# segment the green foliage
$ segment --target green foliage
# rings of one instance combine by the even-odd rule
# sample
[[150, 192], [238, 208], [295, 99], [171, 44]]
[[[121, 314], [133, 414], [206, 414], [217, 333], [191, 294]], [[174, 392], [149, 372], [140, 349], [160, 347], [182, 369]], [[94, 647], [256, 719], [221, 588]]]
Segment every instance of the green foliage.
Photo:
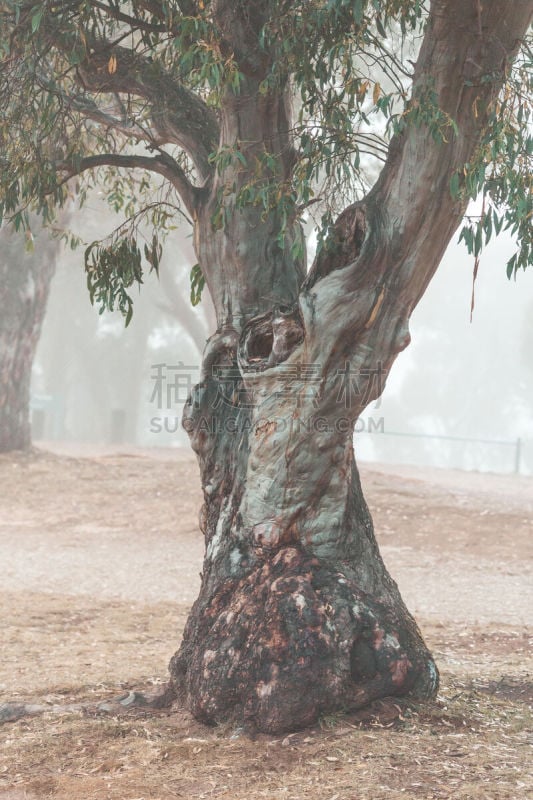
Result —
[[389, 135], [395, 131], [387, 125], [403, 110], [410, 86], [410, 74], [394, 51], [394, 40], [402, 39], [403, 35], [417, 30], [423, 24], [423, 2], [384, 2], [380, 0], [329, 0], [325, 3], [317, 2], [280, 3], [280, 11], [265, 27], [262, 34], [263, 47], [277, 53], [269, 75], [263, 83], [264, 92], [283, 84], [289, 77], [297, 91], [299, 111], [294, 135], [299, 157], [295, 170], [293, 187], [297, 205], [305, 206], [321, 198], [314, 210], [320, 214], [327, 210], [333, 213], [366, 191], [373, 182], [381, 162], [386, 157]]
[[[295, 224], [311, 215], [316, 225], [319, 248], [327, 239], [336, 212], [362, 195], [372, 186], [388, 153], [390, 140], [411, 125], [428, 128], [434, 140], [444, 145], [456, 135], [455, 121], [441, 110], [431, 82], [412, 97], [412, 67], [427, 17], [427, 3], [420, 0], [272, 0], [259, 5], [260, 19], [252, 33], [251, 51], [261, 77], [255, 82], [242, 67], [243, 55], [230, 46], [215, 21], [210, 0], [192, 3], [163, 0], [153, 3], [84, 0], [74, 3], [8, 1], [0, 3], [0, 221], [10, 219], [16, 228], [28, 229], [28, 211], [35, 211], [50, 225], [56, 211], [76, 190], [81, 206], [92, 189], [103, 192], [112, 209], [130, 221], [106, 242], [91, 246], [86, 260], [91, 298], [103, 308], [119, 307], [129, 320], [132, 302], [127, 289], [142, 282], [142, 254], [157, 273], [160, 257], [160, 238], [182, 212], [174, 190], [158, 176], [155, 180], [140, 170], [123, 170], [113, 163], [88, 172], [81, 168], [87, 156], [157, 154], [173, 162], [193, 183], [199, 177], [191, 160], [171, 136], [183, 89], [192, 93], [216, 113], [228, 98], [238, 103], [250, 86], [267, 100], [290, 84], [296, 114], [292, 130], [285, 132], [292, 155], [290, 170], [279, 154], [237, 140], [234, 146], [213, 147], [209, 161], [216, 177], [219, 204], [212, 218], [214, 231], [226, 228], [231, 215], [247, 208], [257, 209], [262, 220], [273, 220], [276, 245], [301, 260], [303, 243], [294, 237]], [[519, 249], [507, 267], [510, 275], [532, 262], [531, 50], [527, 41], [502, 93], [489, 111], [481, 145], [474, 160], [450, 179], [451, 200], [480, 199], [483, 210], [477, 219], [467, 218], [461, 237], [476, 258], [488, 240], [506, 228], [516, 236]], [[191, 271], [191, 302], [199, 302], [203, 285], [201, 269]], [[140, 218], [156, 231], [157, 245], [141, 243]]]
[[135, 283], [142, 284], [142, 277], [141, 254], [135, 242], [124, 238], [118, 242], [104, 247], [100, 242], [94, 242], [85, 250], [85, 268], [87, 276], [87, 285], [91, 302], [99, 304], [101, 313], [107, 309], [112, 311], [117, 307], [125, 317], [125, 325], [128, 326], [133, 314], [133, 302], [126, 290]]
[[[142, 255], [136, 240], [125, 234], [105, 243], [97, 240], [86, 248], [84, 258], [87, 286], [91, 303], [99, 306], [100, 313], [117, 309], [124, 315], [126, 328], [132, 319], [133, 309], [133, 301], [128, 290], [136, 284], [140, 288], [143, 281]], [[158, 273], [162, 250], [157, 236], [154, 232], [151, 242], [144, 245], [144, 255], [150, 266], [150, 271]]]
[[195, 306], [200, 303], [202, 294], [205, 284], [205, 279], [202, 273], [200, 265], [197, 264], [192, 267], [190, 274], [190, 300], [192, 305]]
[[223, 54], [219, 34], [211, 20], [206, 7], [204, 5], [204, 13], [194, 17], [184, 16], [176, 22], [176, 34], [173, 42], [176, 60], [179, 65], [180, 76], [186, 75], [189, 86], [203, 93], [208, 105], [215, 107], [219, 105], [224, 87], [228, 87], [238, 96], [243, 76], [232, 57]]
[[[56, 211], [75, 195], [81, 207], [92, 190], [102, 191], [112, 210], [131, 221], [128, 236], [136, 240], [139, 217], [161, 232], [174, 226], [181, 211], [174, 195], [169, 203], [170, 188], [159, 179], [155, 181], [140, 171], [127, 171], [111, 166], [85, 172], [73, 183], [68, 174], [77, 174], [84, 156], [133, 152], [144, 130], [142, 102], [138, 98], [124, 99], [101, 92], [96, 96], [82, 86], [78, 70], [86, 61], [97, 42], [106, 39], [113, 43], [124, 32], [123, 23], [106, 15], [92, 2], [82, 2], [75, 5], [46, 2], [31, 5], [14, 0], [0, 4], [0, 222], [11, 222], [15, 228], [29, 230], [30, 211], [39, 214], [47, 226], [55, 223]], [[161, 57], [172, 48], [172, 37], [168, 29], [174, 18], [170, 14], [167, 23], [152, 25], [159, 30], [140, 31], [140, 46], [157, 49], [162, 42]], [[102, 253], [101, 276], [107, 275], [115, 258], [125, 254], [124, 246], [108, 248], [106, 244], [92, 249], [92, 263]], [[111, 119], [115, 113], [124, 123], [124, 133], [117, 132], [112, 125], [98, 124], [102, 113]], [[100, 289], [91, 296], [94, 301], [112, 309], [111, 294]], [[120, 293], [113, 304], [127, 314], [131, 306]], [[175, 153], [175, 160], [187, 171], [190, 167], [183, 153]], [[65, 233], [71, 247], [80, 245], [78, 237]], [[114, 64], [106, 54], [106, 71], [111, 72]], [[125, 5], [111, 3], [109, 9], [119, 11]], [[127, 269], [124, 273], [124, 286], [128, 286]], [[127, 130], [136, 128], [135, 135], [128, 136]]]
[[[507, 264], [507, 274], [509, 278], [514, 277], [519, 269], [527, 269], [533, 262], [533, 54], [526, 43], [505, 88], [489, 109], [481, 143], [474, 160], [465, 166], [462, 174], [453, 174], [450, 183], [450, 191], [454, 199], [464, 198], [480, 202], [482, 207], [481, 213], [477, 218], [468, 216], [460, 235], [460, 241], [464, 241], [469, 253], [478, 258], [493, 236], [499, 235], [502, 230], [509, 230], [519, 245]], [[473, 109], [474, 113], [480, 113], [478, 109]]]
[[426, 86], [423, 92], [417, 93], [407, 105], [404, 114], [400, 117], [392, 117], [391, 122], [395, 133], [400, 133], [409, 125], [420, 127], [425, 126], [431, 134], [434, 141], [438, 144], [448, 143], [458, 132], [455, 120], [440, 109], [437, 96], [433, 88]]

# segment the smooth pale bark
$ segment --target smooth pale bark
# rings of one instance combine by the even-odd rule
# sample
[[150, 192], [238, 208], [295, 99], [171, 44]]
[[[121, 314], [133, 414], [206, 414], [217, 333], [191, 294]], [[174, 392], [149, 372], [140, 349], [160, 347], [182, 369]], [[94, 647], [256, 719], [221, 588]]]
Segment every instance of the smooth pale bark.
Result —
[[25, 253], [23, 239], [4, 228], [0, 234], [1, 245], [0, 262], [0, 452], [15, 450], [27, 450], [31, 445], [30, 404], [30, 390], [32, 366], [46, 308], [51, 281], [55, 270], [58, 242], [50, 239], [43, 232], [38, 236], [32, 253]]

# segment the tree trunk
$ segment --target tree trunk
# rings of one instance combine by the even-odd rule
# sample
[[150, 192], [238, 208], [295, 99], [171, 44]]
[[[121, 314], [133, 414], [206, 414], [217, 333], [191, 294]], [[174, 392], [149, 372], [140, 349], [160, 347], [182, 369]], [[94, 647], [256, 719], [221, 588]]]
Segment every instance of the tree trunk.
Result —
[[465, 211], [467, 199], [450, 197], [450, 180], [474, 156], [491, 109], [531, 16], [532, 3], [497, 2], [466, 5], [458, 0], [433, 0], [414, 76], [412, 97], [422, 98], [430, 85], [444, 119], [454, 120], [454, 135], [439, 138], [424, 124], [409, 124], [391, 140], [387, 161], [372, 191], [340, 214], [328, 243], [307, 275], [298, 240], [302, 233], [282, 191], [271, 204], [238, 201], [241, 190], [290, 186], [294, 156], [291, 140], [290, 106], [283, 82], [265, 90], [269, 56], [256, 46], [269, 4], [247, 3], [246, 25], [239, 19], [238, 5], [219, 0], [211, 6], [229, 55], [235, 53], [243, 76], [238, 97], [226, 91], [220, 106], [220, 153], [233, 153], [204, 186], [193, 209], [196, 253], [217, 313], [218, 330], [206, 346], [201, 379], [184, 411], [184, 423], [200, 463], [204, 500], [200, 521], [206, 544], [201, 590], [188, 621], [180, 648], [170, 663], [172, 684], [198, 718], [209, 723], [231, 720], [273, 735], [310, 724], [322, 713], [357, 708], [383, 695], [434, 696], [438, 686], [437, 668], [380, 557], [361, 487], [353, 453], [353, 428], [363, 409], [383, 391], [383, 380], [399, 352], [409, 344], [409, 321]]
[[[313, 337], [298, 311], [279, 320], [263, 313], [245, 326], [236, 347], [236, 332], [227, 331], [211, 339], [203, 378], [185, 410], [184, 423], [200, 462], [205, 502], [200, 517], [207, 547], [200, 595], [191, 612], [180, 649], [169, 665], [174, 685], [196, 717], [210, 724], [230, 719], [252, 728], [276, 734], [313, 723], [321, 713], [358, 708], [384, 695], [433, 696], [439, 683], [436, 667], [379, 554], [368, 509], [363, 498], [352, 445], [353, 426], [365, 397], [376, 390], [366, 373], [353, 377], [320, 361], [311, 361], [303, 341]], [[301, 333], [284, 363], [271, 365], [277, 329], [283, 322]]]
[[[321, 713], [358, 708], [381, 696], [411, 693], [422, 698], [433, 695], [438, 685], [437, 669], [379, 554], [368, 509], [363, 498], [353, 451], [353, 427], [363, 408], [382, 390], [374, 381], [379, 372], [366, 324], [383, 295], [371, 288], [349, 298], [349, 315], [343, 314], [343, 299], [337, 299], [339, 325], [320, 313], [320, 304], [332, 300], [328, 290], [323, 298], [315, 291], [316, 267], [305, 283], [305, 261], [294, 257], [293, 243], [303, 234], [296, 223], [285, 233], [283, 248], [277, 243], [282, 224], [278, 209], [262, 212], [255, 207], [236, 208], [229, 192], [224, 227], [214, 231], [212, 221], [221, 201], [216, 180], [210, 198], [196, 215], [196, 246], [217, 314], [218, 330], [206, 345], [201, 378], [186, 407], [183, 422], [199, 460], [205, 502], [199, 518], [206, 544], [201, 591], [188, 620], [181, 647], [169, 665], [173, 685], [197, 718], [211, 724], [230, 719], [259, 731], [278, 733], [311, 724]], [[254, 127], [263, 125], [283, 106], [281, 97], [259, 96], [252, 84], [249, 95], [241, 90], [238, 108], [240, 134], [247, 147], [244, 158], [252, 160], [255, 143], [262, 141]], [[361, 248], [366, 216], [358, 209], [348, 213], [354, 247]], [[393, 318], [390, 360], [408, 342], [405, 326]], [[320, 276], [328, 276], [338, 265], [339, 251], [320, 264]], [[220, 180], [237, 188], [243, 171], [227, 169]], [[239, 275], [251, 273], [254, 279], [240, 281]]]
[[38, 236], [33, 253], [25, 253], [22, 238], [3, 228], [0, 235], [2, 251], [0, 257], [0, 452], [28, 449], [31, 445], [30, 404], [30, 390], [32, 366], [44, 316], [51, 282], [55, 269], [58, 242], [51, 240], [43, 232]]

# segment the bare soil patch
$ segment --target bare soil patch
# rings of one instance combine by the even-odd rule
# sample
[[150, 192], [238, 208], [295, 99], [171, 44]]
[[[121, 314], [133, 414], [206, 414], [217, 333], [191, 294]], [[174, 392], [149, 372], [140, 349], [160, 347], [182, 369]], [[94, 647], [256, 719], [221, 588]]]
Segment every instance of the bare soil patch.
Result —
[[533, 523], [533, 479], [373, 465], [362, 469], [362, 478], [384, 556], [440, 665], [443, 683], [437, 703], [417, 707], [386, 701], [357, 716], [322, 719], [316, 728], [279, 739], [260, 736], [254, 742], [237, 730], [201, 726], [181, 709], [97, 713], [80, 710], [58, 715], [57, 705], [80, 704], [91, 708], [100, 700], [157, 686], [166, 680], [166, 664], [177, 647], [186, 616], [198, 588], [203, 546], [197, 526], [200, 493], [197, 469], [190, 455], [181, 451], [141, 451], [114, 453], [100, 449], [81, 455], [36, 451], [30, 456], [0, 457], [0, 600], [2, 604], [0, 701], [46, 704], [51, 712], [0, 726], [0, 800], [19, 800], [51, 797], [60, 800], [169, 800], [173, 798], [267, 798], [271, 800], [380, 800], [384, 798], [428, 798], [517, 800], [533, 793], [527, 734], [532, 722], [531, 595], [530, 559]]

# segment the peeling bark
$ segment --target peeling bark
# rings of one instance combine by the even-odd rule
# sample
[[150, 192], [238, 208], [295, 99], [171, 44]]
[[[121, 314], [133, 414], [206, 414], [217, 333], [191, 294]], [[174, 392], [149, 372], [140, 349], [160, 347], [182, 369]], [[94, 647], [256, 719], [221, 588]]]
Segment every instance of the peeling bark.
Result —
[[[353, 425], [373, 388], [373, 374], [359, 374], [357, 387], [341, 368], [347, 353], [339, 352], [334, 360], [309, 362], [306, 353], [313, 349], [312, 330], [304, 321], [308, 314], [303, 307], [271, 311], [252, 318], [239, 334], [234, 328], [213, 336], [206, 354], [202, 383], [196, 388], [185, 410], [184, 423], [200, 462], [205, 501], [200, 520], [206, 543], [201, 592], [189, 618], [182, 645], [170, 664], [173, 686], [198, 718], [211, 724], [230, 719], [253, 729], [278, 733], [311, 724], [320, 714], [338, 710], [353, 710], [385, 695], [433, 696], [439, 683], [436, 666], [379, 555], [370, 516], [362, 494], [352, 446]], [[287, 324], [291, 333], [281, 359], [276, 349], [276, 327]]]
[[[363, 498], [352, 447], [353, 410], [339, 403], [334, 377], [323, 371], [318, 379], [332, 384], [311, 394], [294, 356], [306, 345], [296, 342], [287, 360], [271, 368], [266, 351], [261, 362], [248, 327], [240, 338], [239, 371], [230, 363], [227, 336], [221, 339], [218, 378], [208, 377], [192, 396], [184, 420], [201, 465], [205, 502], [202, 514], [206, 551], [200, 596], [191, 612], [181, 648], [169, 665], [174, 687], [199, 719], [212, 724], [231, 718], [251, 728], [277, 734], [313, 723], [321, 713], [359, 708], [382, 696], [411, 694], [420, 697], [431, 696], [437, 689], [439, 673], [379, 554], [369, 513]], [[225, 379], [227, 405], [217, 405], [218, 380]], [[262, 337], [268, 314], [255, 322]]]
[[212, 724], [234, 716], [245, 726], [276, 734], [314, 723], [320, 713], [342, 710], [355, 710], [382, 696], [401, 694], [414, 690], [423, 696], [431, 695], [437, 687], [437, 673], [428, 652], [409, 628], [401, 611], [365, 595], [348, 576], [340, 561], [337, 567], [307, 554], [300, 546], [286, 546], [274, 551], [270, 557], [259, 559], [255, 567], [242, 578], [224, 581], [203, 611], [194, 635], [200, 645], [188, 650], [186, 644], [171, 666], [174, 678], [181, 678], [191, 709], [197, 718]]

